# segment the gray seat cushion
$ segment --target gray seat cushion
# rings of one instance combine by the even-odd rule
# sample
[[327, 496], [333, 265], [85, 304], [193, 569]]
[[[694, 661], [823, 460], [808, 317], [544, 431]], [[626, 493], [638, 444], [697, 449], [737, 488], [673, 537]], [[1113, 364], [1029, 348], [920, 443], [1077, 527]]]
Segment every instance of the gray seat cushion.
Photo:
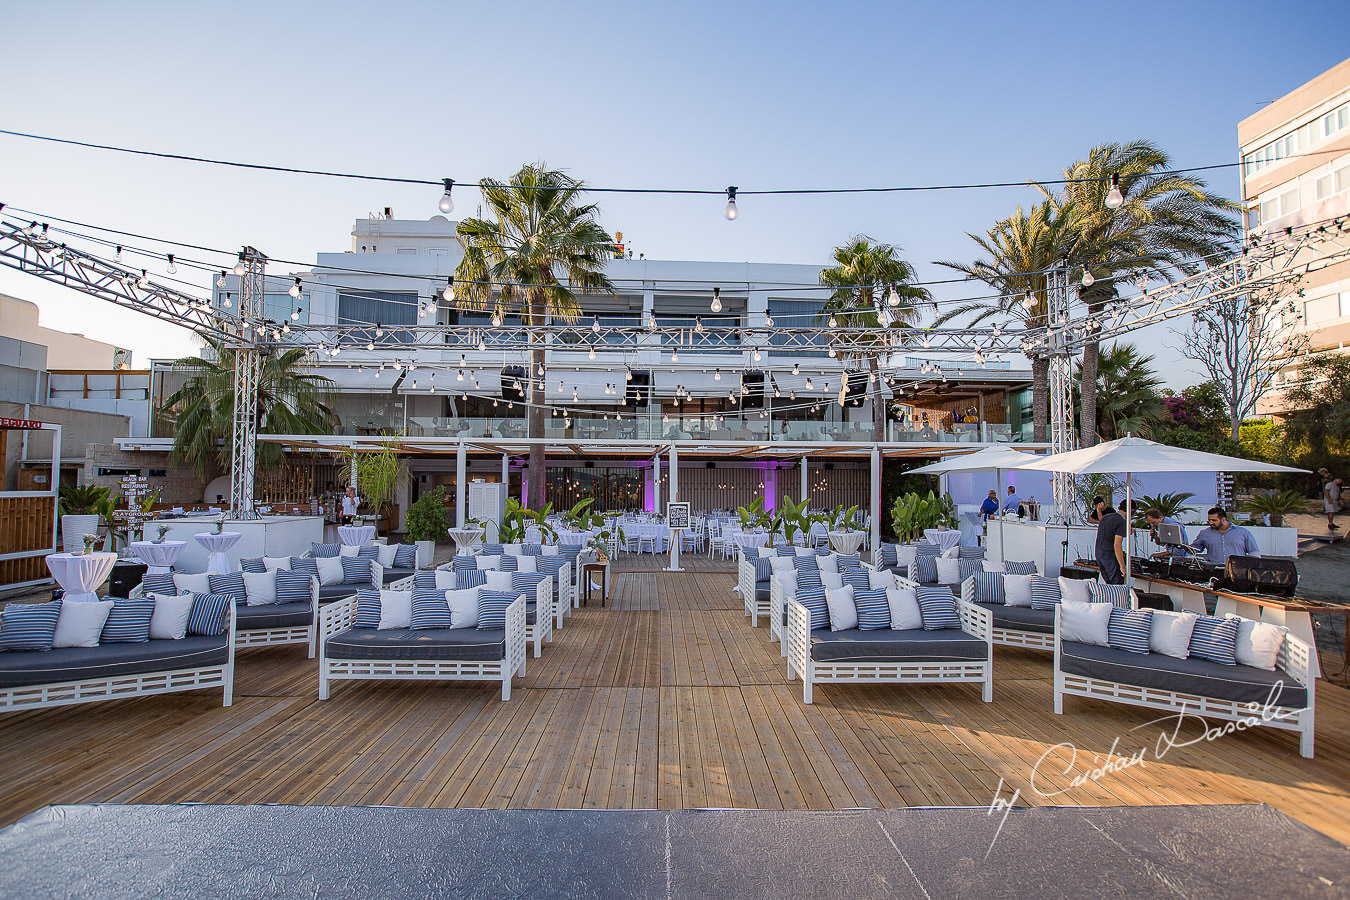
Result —
[[770, 586], [768, 582], [757, 582], [755, 588], [756, 602], [768, 602], [770, 598]]
[[236, 605], [237, 627], [239, 631], [300, 626], [307, 626], [313, 621], [314, 615], [309, 602], [271, 604], [256, 606]]
[[[1301, 709], [1307, 702], [1307, 690], [1279, 669], [1271, 672], [1242, 665], [1229, 666], [1197, 658], [1179, 659], [1158, 653], [1138, 654], [1107, 647], [1061, 641], [1061, 671], [1102, 680], [1243, 703], [1250, 702], [1263, 704], [1269, 700], [1275, 705]], [[1272, 695], [1275, 686], [1282, 682], [1284, 687]]]
[[818, 629], [811, 633], [811, 658], [818, 662], [851, 661], [865, 662], [954, 661], [987, 660], [989, 646], [982, 640], [957, 629], [926, 631], [919, 629], [899, 631], [884, 629], [862, 631], [855, 629], [836, 631]]
[[414, 568], [385, 568], [383, 571], [383, 583], [385, 587], [393, 582], [404, 578], [411, 577], [417, 570]]
[[61, 648], [48, 651], [14, 651], [0, 653], [0, 689], [48, 683], [76, 681], [153, 672], [200, 668], [229, 662], [228, 635], [208, 637], [193, 636], [178, 640], [155, 640], [139, 643], [110, 643], [91, 648]]
[[465, 661], [495, 661], [505, 659], [505, 629], [480, 630], [475, 628], [451, 629], [398, 629], [382, 630], [353, 628], [333, 636], [324, 645], [324, 656], [332, 659], [428, 660]]
[[355, 595], [360, 588], [369, 590], [372, 586], [368, 583], [362, 584], [338, 584], [320, 586], [318, 595], [320, 602], [329, 602]]
[[976, 605], [991, 612], [993, 627], [1045, 634], [1053, 634], [1054, 610], [1041, 610], [1019, 606], [1011, 607], [1001, 604], [977, 602]]

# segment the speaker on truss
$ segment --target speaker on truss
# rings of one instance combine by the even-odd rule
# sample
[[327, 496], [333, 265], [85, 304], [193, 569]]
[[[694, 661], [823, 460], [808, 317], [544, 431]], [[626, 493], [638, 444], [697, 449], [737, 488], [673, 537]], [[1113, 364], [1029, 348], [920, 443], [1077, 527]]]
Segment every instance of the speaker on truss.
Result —
[[742, 384], [748, 390], [741, 398], [741, 406], [743, 410], [762, 409], [764, 405], [764, 385], [765, 379], [764, 372], [759, 370], [752, 370], [744, 373], [742, 377]]
[[[505, 367], [501, 370], [500, 381], [500, 392], [502, 399], [511, 402], [526, 403], [525, 369], [521, 367]], [[519, 390], [514, 386], [518, 383], [520, 385]]]
[[627, 382], [626, 396], [625, 400], [627, 405], [640, 408], [649, 406], [651, 392], [651, 371], [632, 371], [632, 380]]

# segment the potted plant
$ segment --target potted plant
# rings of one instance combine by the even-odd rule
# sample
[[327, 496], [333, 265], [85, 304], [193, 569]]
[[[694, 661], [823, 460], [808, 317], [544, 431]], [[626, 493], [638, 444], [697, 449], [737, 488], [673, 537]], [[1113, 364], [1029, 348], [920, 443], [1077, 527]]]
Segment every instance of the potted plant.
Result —
[[782, 524], [781, 516], [765, 509], [763, 497], [756, 497], [749, 507], [739, 507], [736, 512], [744, 530], [754, 530], [768, 535], [767, 546], [773, 547], [776, 533]]
[[1270, 527], [1282, 527], [1284, 515], [1306, 511], [1307, 502], [1303, 495], [1292, 489], [1282, 491], [1271, 491], [1258, 493], [1247, 499], [1241, 506], [1242, 511], [1254, 514], [1267, 516]]
[[782, 524], [784, 537], [788, 547], [793, 545], [796, 533], [808, 533], [812, 520], [812, 515], [809, 511], [809, 500], [804, 498], [799, 502], [792, 501], [790, 497], [784, 496], [780, 502], [781, 511], [779, 517]]
[[502, 519], [498, 527], [499, 541], [504, 544], [522, 543], [530, 527], [535, 526], [539, 527], [541, 534], [556, 538], [556, 531], [546, 521], [547, 516], [551, 514], [552, 503], [546, 504], [543, 510], [535, 511], [529, 509], [518, 501], [508, 498], [505, 503], [505, 508]]
[[922, 538], [926, 529], [943, 526], [956, 527], [955, 507], [949, 495], [939, 496], [930, 491], [925, 496], [910, 492], [896, 498], [891, 511], [893, 528], [898, 541], [906, 543]]
[[378, 533], [380, 513], [382, 507], [393, 498], [399, 484], [407, 478], [408, 470], [407, 463], [399, 456], [397, 444], [386, 439], [379, 450], [368, 452], [347, 451], [344, 455], [342, 467], [346, 482], [350, 483], [353, 464], [356, 470], [356, 492], [371, 509], [374, 515], [374, 523]]
[[59, 508], [63, 550], [67, 552], [76, 552], [81, 548], [84, 534], [97, 532], [100, 520], [99, 511], [100, 504], [107, 499], [109, 492], [107, 488], [92, 486], [63, 486], [59, 489]]
[[444, 486], [438, 485], [423, 494], [409, 507], [406, 519], [406, 534], [417, 546], [417, 568], [429, 568], [434, 556], [436, 542], [449, 540], [445, 502], [445, 491]]

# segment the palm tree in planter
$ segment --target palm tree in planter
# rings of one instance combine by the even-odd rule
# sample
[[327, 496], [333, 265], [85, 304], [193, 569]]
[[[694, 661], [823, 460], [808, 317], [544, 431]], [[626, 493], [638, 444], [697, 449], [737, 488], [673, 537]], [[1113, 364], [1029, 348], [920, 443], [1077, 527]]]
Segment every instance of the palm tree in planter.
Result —
[[[583, 202], [584, 184], [559, 170], [546, 169], [542, 164], [524, 166], [505, 183], [485, 178], [478, 183], [491, 217], [465, 219], [458, 224], [458, 235], [464, 247], [464, 256], [456, 270], [453, 296], [460, 306], [478, 311], [493, 310], [494, 322], [500, 322], [505, 312], [519, 309], [527, 329], [542, 326], [551, 318], [574, 319], [581, 314], [577, 293], [614, 292], [613, 285], [604, 273], [605, 261], [613, 256], [614, 240], [598, 223], [598, 206]], [[528, 437], [542, 440], [545, 430], [546, 383], [544, 334], [536, 332], [529, 337], [533, 346], [528, 381]], [[530, 444], [528, 506], [536, 510], [544, 507], [546, 486], [544, 448], [540, 442]]]
[[[1168, 416], [1160, 391], [1163, 382], [1153, 368], [1154, 356], [1143, 354], [1131, 344], [1114, 343], [1100, 356], [1097, 374], [1097, 392], [1105, 400], [1093, 408], [1097, 416], [1093, 434], [1106, 442], [1131, 434], [1143, 437], [1152, 437], [1154, 425]], [[1082, 391], [1083, 367], [1081, 363], [1075, 366], [1073, 390], [1075, 398], [1080, 398]]]
[[835, 265], [821, 271], [819, 278], [821, 285], [834, 288], [818, 316], [821, 322], [830, 321], [845, 329], [871, 329], [840, 339], [835, 345], [842, 358], [865, 362], [868, 368], [868, 396], [875, 441], [883, 441], [886, 404], [882, 400], [878, 358], [890, 348], [889, 336], [879, 329], [899, 329], [912, 325], [918, 315], [917, 305], [933, 300], [929, 290], [913, 283], [917, 276], [912, 265], [900, 257], [897, 246], [877, 242], [865, 235], [856, 235], [832, 251]]
[[382, 509], [395, 495], [400, 484], [407, 480], [409, 470], [407, 464], [398, 453], [398, 444], [393, 438], [386, 438], [377, 451], [361, 451], [349, 450], [344, 454], [341, 475], [344, 483], [350, 484], [353, 470], [355, 470], [357, 495], [363, 499], [373, 512], [377, 533]]
[[[173, 428], [174, 442], [169, 458], [176, 464], [188, 464], [204, 482], [229, 468], [234, 409], [234, 351], [218, 341], [209, 341], [204, 357], [183, 357], [172, 363], [172, 372], [187, 379], [179, 389], [165, 398], [157, 414]], [[257, 432], [279, 434], [330, 434], [337, 419], [329, 403], [334, 382], [308, 368], [305, 349], [281, 350], [267, 345], [262, 351], [263, 355], [257, 394]], [[285, 453], [278, 443], [260, 442], [256, 446], [256, 463], [262, 468], [282, 465]]]

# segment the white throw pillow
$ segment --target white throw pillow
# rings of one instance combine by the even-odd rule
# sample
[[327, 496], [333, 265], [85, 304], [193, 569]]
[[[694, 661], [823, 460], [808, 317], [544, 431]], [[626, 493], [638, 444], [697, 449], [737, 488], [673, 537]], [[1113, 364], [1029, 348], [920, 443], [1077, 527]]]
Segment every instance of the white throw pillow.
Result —
[[777, 575], [777, 574], [795, 573], [795, 563], [793, 557], [781, 557], [775, 556], [770, 559], [771, 574]]
[[339, 558], [348, 557], [348, 558], [357, 556], [359, 547], [355, 545], [342, 545], [339, 550]]
[[478, 587], [456, 590], [446, 590], [445, 594], [451, 615], [451, 629], [475, 628], [478, 623], [478, 609], [477, 605]]
[[52, 648], [85, 647], [97, 647], [101, 633], [115, 601], [106, 600], [94, 602], [63, 601], [57, 623]]
[[524, 545], [517, 543], [511, 544], [502, 544], [503, 555], [510, 555], [514, 556], [519, 555]]
[[813, 548], [803, 547], [795, 547], [794, 552], [797, 557], [807, 557], [815, 555], [815, 551]]
[[175, 573], [173, 579], [177, 594], [189, 593], [210, 594], [209, 579], [206, 574], [197, 574]]
[[277, 569], [290, 569], [290, 557], [269, 557], [263, 556], [263, 562], [267, 571], [274, 571]]
[[475, 565], [478, 570], [495, 570], [500, 569], [501, 559], [501, 555], [481, 555], [475, 558]]
[[818, 557], [817, 562], [819, 571], [824, 572], [838, 572], [838, 557], [834, 553], [829, 555]]
[[887, 590], [887, 598], [890, 609], [891, 623], [892, 630], [914, 630], [923, 628], [921, 612], [917, 599], [916, 592], [913, 588], [898, 587]]
[[558, 545], [543, 545], [541, 551], [541, 555], [547, 557], [555, 556], [559, 555], [560, 549]]
[[895, 577], [893, 573], [885, 570], [868, 569], [869, 589], [889, 589], [895, 586]]
[[[1149, 645], [1150, 651], [1182, 659], [1188, 658], [1191, 635], [1198, 616], [1189, 612], [1174, 612], [1154, 610], [1151, 619]], [[1101, 604], [1109, 607], [1111, 604]]]
[[455, 589], [457, 582], [457, 577], [455, 572], [451, 569], [438, 569], [435, 570], [436, 589], [444, 591]]
[[1100, 646], [1109, 646], [1108, 631], [1110, 615], [1113, 605], [1108, 603], [1094, 603], [1066, 598], [1062, 598], [1060, 605], [1060, 637], [1064, 640]]
[[996, 561], [984, 560], [982, 563], [983, 571], [990, 573], [1005, 573], [1005, 566], [1003, 561]]
[[831, 632], [856, 628], [858, 623], [856, 608], [853, 599], [853, 589], [851, 585], [847, 585], [840, 588], [826, 590], [826, 598], [829, 614]]
[[916, 558], [917, 552], [917, 548], [913, 545], [898, 545], [896, 549], [897, 561], [897, 566], [904, 567], [912, 564]]
[[1231, 614], [1227, 617], [1237, 619], [1239, 623], [1235, 654], [1237, 663], [1269, 671], [1275, 670], [1279, 652], [1284, 643], [1288, 631], [1287, 627], [1265, 622], [1259, 622]]
[[412, 591], [400, 591], [382, 590], [380, 599], [381, 607], [381, 612], [378, 630], [384, 630], [405, 629], [409, 627], [411, 618]]
[[382, 567], [387, 569], [393, 568], [395, 559], [398, 549], [398, 545], [394, 544], [382, 544], [377, 546], [377, 560]]
[[537, 558], [532, 556], [521, 556], [517, 558], [517, 572], [522, 573], [537, 573]]
[[190, 594], [182, 594], [177, 596], [154, 595], [155, 607], [150, 623], [150, 639], [184, 639], [194, 597]]
[[1031, 593], [1031, 581], [1034, 576], [1030, 575], [1004, 574], [1005, 606], [1030, 607], [1032, 602]]
[[321, 557], [315, 559], [321, 586], [340, 584], [344, 582], [344, 574], [341, 557]]
[[778, 584], [784, 603], [795, 599], [797, 585], [795, 573], [775, 573], [772, 577], [773, 582]]
[[821, 571], [820, 576], [823, 586], [828, 590], [838, 589], [843, 587], [843, 577], [836, 572], [831, 572]]
[[276, 570], [270, 572], [258, 573], [243, 572], [243, 576], [248, 606], [256, 606], [276, 603]]
[[959, 557], [959, 544], [942, 551], [939, 558], [956, 559]]
[[513, 590], [512, 577], [512, 573], [498, 570], [488, 570], [486, 573], [486, 580], [485, 585], [489, 590], [504, 591], [509, 591]]
[[1081, 579], [1072, 579], [1060, 576], [1058, 580], [1060, 588], [1061, 598], [1086, 603], [1091, 602], [1092, 598], [1089, 581]]
[[936, 560], [937, 574], [937, 583], [941, 585], [956, 585], [960, 583], [960, 560], [956, 558], [948, 558], [940, 557]]

